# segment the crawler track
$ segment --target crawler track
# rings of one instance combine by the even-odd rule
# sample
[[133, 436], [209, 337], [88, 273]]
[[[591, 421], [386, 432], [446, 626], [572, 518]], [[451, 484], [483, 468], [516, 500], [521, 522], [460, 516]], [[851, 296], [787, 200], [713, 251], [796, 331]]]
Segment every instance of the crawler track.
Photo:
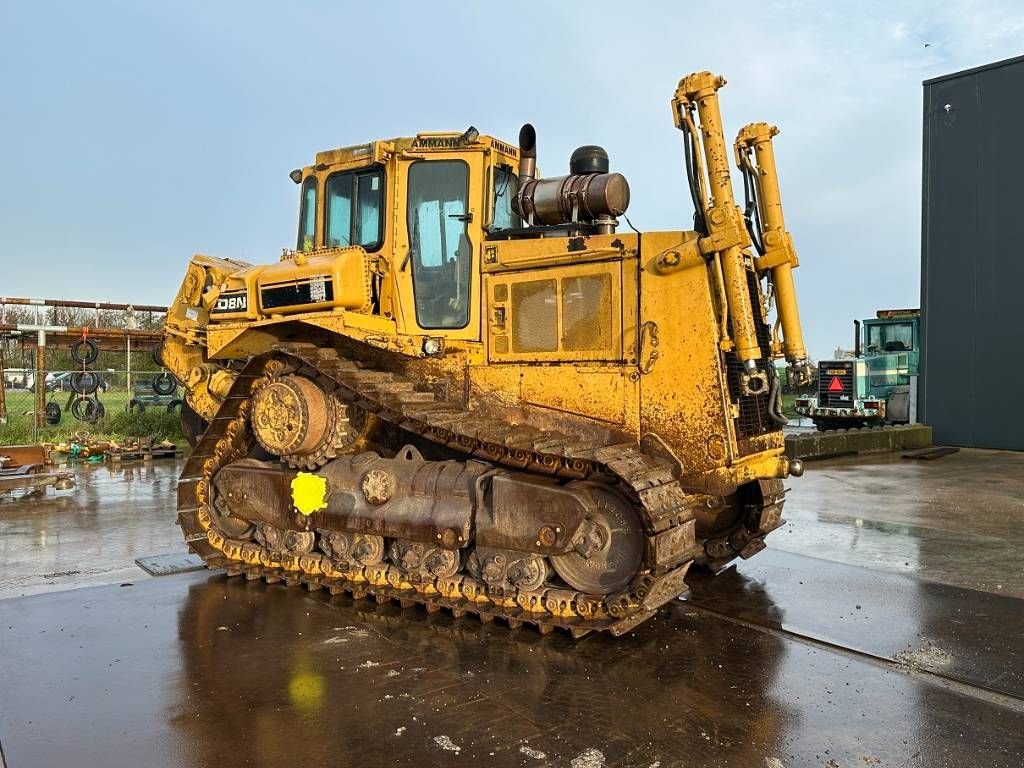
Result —
[[[395, 600], [406, 606], [422, 604], [430, 613], [445, 608], [457, 617], [470, 612], [486, 622], [500, 617], [513, 628], [529, 622], [543, 633], [561, 627], [576, 636], [603, 629], [620, 635], [653, 615], [659, 606], [686, 591], [685, 573], [697, 558], [718, 565], [742, 551], [753, 552], [765, 534], [780, 524], [781, 489], [772, 484], [753, 530], [744, 528], [739, 535], [699, 544], [695, 538], [694, 505], [708, 502], [708, 497], [683, 492], [668, 463], [643, 452], [635, 443], [606, 444], [497, 417], [482, 419], [459, 404], [420, 390], [401, 375], [364, 367], [339, 357], [335, 350], [308, 344], [282, 344], [269, 354], [252, 359], [235, 381], [223, 405], [187, 461], [178, 484], [178, 522], [191, 549], [201, 555], [211, 568], [225, 567], [229, 574], [351, 594], [357, 598], [372, 596], [380, 602]], [[610, 595], [587, 595], [549, 581], [537, 591], [491, 587], [462, 570], [451, 578], [413, 580], [397, 566], [385, 563], [366, 566], [344, 565], [318, 553], [291, 556], [269, 551], [254, 540], [231, 539], [217, 528], [212, 507], [212, 478], [223, 465], [247, 456], [255, 443], [247, 422], [252, 394], [271, 376], [291, 371], [308, 376], [335, 396], [366, 411], [411, 439], [441, 445], [455, 455], [525, 472], [568, 479], [587, 479], [607, 484], [626, 496], [639, 514], [646, 539], [642, 569], [626, 590]]]

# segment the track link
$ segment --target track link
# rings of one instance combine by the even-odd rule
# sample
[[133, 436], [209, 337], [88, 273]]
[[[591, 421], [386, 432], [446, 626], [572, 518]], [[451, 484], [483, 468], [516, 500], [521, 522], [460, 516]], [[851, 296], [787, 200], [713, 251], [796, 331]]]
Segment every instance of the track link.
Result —
[[[404, 607], [422, 603], [429, 613], [445, 608], [457, 617], [472, 613], [486, 623], [498, 617], [514, 628], [528, 622], [544, 633], [560, 627], [576, 637], [602, 629], [619, 636], [654, 614], [658, 607], [686, 591], [684, 576], [695, 559], [716, 560], [695, 541], [693, 507], [707, 498], [682, 491], [668, 463], [643, 452], [635, 443], [599, 444], [580, 436], [542, 429], [499, 417], [482, 419], [460, 404], [417, 389], [415, 383], [398, 374], [365, 367], [339, 357], [336, 350], [308, 344], [280, 344], [270, 353], [251, 359], [237, 378], [223, 404], [187, 461], [178, 484], [178, 521], [189, 545], [212, 568], [225, 568], [230, 575], [351, 594], [355, 598], [372, 597], [381, 602], [396, 600]], [[614, 487], [631, 501], [640, 516], [646, 540], [642, 571], [627, 589], [612, 595], [589, 595], [548, 586], [532, 592], [493, 588], [463, 572], [448, 578], [413, 580], [398, 567], [385, 563], [339, 569], [339, 564], [322, 554], [284, 555], [270, 552], [255, 541], [232, 539], [217, 528], [212, 507], [212, 478], [223, 465], [247, 455], [254, 441], [247, 424], [252, 394], [271, 377], [290, 370], [310, 376], [332, 393], [406, 434], [444, 446], [458, 455], [521, 471], [569, 479], [590, 479]], [[779, 523], [781, 484], [778, 499], [766, 497], [762, 518], [766, 529], [744, 534], [741, 541], [722, 540], [716, 551], [719, 559], [755, 551], [760, 538]]]

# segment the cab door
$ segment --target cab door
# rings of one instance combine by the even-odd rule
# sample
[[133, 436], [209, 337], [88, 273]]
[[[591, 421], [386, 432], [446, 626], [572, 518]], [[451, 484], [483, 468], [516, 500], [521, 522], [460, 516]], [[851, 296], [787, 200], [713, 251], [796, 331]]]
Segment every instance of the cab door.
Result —
[[404, 223], [404, 242], [400, 244], [398, 258], [404, 316], [407, 331], [430, 333], [454, 339], [480, 340], [480, 276], [477, 264], [482, 235], [479, 219], [481, 194], [481, 162], [478, 156], [440, 153], [435, 157], [417, 159], [402, 164], [406, 191], [404, 210], [398, 212], [400, 232]]

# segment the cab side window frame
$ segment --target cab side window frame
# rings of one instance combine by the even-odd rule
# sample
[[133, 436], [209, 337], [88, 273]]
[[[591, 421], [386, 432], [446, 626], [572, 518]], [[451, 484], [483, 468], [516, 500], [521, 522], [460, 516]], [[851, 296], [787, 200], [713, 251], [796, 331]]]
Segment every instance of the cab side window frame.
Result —
[[522, 228], [522, 220], [512, 207], [512, 200], [517, 196], [519, 185], [519, 178], [510, 164], [501, 163], [491, 166], [488, 170], [488, 195], [489, 203], [488, 220], [485, 230], [487, 234], [495, 234], [504, 231]]
[[[345, 247], [352, 245], [361, 247], [368, 252], [376, 252], [382, 247], [385, 237], [385, 217], [384, 213], [386, 176], [383, 168], [376, 166], [368, 168], [340, 171], [331, 174], [326, 178], [324, 186], [324, 208], [322, 242], [329, 247]], [[353, 238], [362, 230], [360, 190], [366, 179], [377, 180], [377, 189], [372, 192], [376, 195], [377, 231], [375, 240], [369, 243], [353, 242]], [[331, 224], [332, 186], [345, 183], [346, 176], [348, 180], [348, 234], [346, 243], [331, 243]]]
[[316, 175], [310, 175], [303, 180], [300, 193], [300, 205], [296, 251], [307, 251], [306, 239], [310, 240], [308, 249], [315, 248], [317, 206], [319, 194], [318, 181]]

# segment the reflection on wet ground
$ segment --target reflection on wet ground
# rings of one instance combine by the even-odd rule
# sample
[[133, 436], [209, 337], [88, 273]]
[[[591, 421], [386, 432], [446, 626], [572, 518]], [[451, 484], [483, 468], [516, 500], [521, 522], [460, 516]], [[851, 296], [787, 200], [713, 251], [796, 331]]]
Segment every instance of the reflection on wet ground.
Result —
[[965, 450], [934, 461], [906, 460], [897, 453], [809, 462], [805, 477], [790, 481], [784, 516], [789, 524], [769, 538], [771, 547], [864, 567], [915, 574], [926, 579], [1024, 598], [1024, 479], [1024, 452]]
[[820, 641], [1024, 700], [1024, 601], [1006, 596], [953, 587], [896, 574], [883, 573], [768, 549], [761, 556], [732, 566], [718, 576], [697, 572], [690, 580], [692, 590], [688, 601], [713, 612]]
[[[671, 766], [763, 765], [770, 756], [787, 766], [1020, 765], [1024, 711], [954, 691], [932, 680], [774, 632], [747, 626], [679, 601], [626, 638], [547, 636], [394, 607], [202, 574], [165, 577], [127, 588], [108, 587], [0, 602], [4, 641], [0, 732], [10, 766], [97, 765], [111, 766], [372, 765], [544, 765]], [[775, 611], [766, 592], [750, 593], [764, 611]]]
[[148, 578], [133, 562], [136, 557], [184, 550], [180, 529], [175, 524], [175, 492], [181, 461], [167, 460], [147, 462], [127, 462], [122, 465], [75, 464], [76, 490], [62, 492], [49, 491], [43, 498], [31, 498], [20, 493], [0, 498], [0, 598], [28, 595], [51, 590]]

